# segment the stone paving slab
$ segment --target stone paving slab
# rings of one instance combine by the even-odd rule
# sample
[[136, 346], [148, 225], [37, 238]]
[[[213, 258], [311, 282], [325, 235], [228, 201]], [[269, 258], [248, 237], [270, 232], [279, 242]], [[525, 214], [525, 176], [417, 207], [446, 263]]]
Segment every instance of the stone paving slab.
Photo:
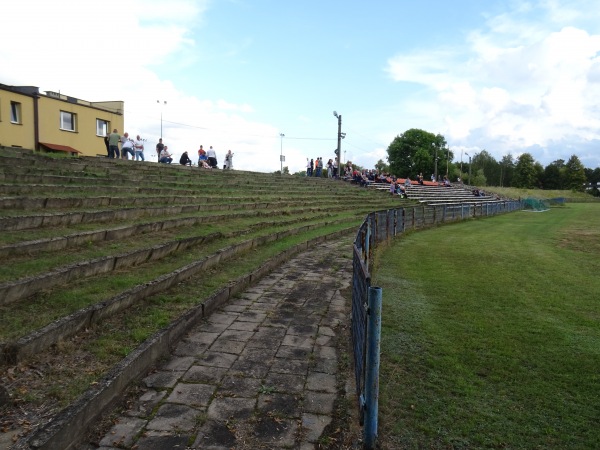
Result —
[[338, 374], [336, 340], [336, 326], [349, 324], [350, 300], [340, 296], [340, 290], [347, 288], [351, 281], [351, 264], [349, 239], [345, 239], [348, 252], [340, 253], [340, 241], [327, 243], [297, 256], [212, 314], [183, 338], [172, 352], [172, 357], [142, 380], [142, 394], [115, 422], [111, 430], [96, 445], [85, 448], [158, 449], [314, 449], [327, 426], [332, 423], [335, 401], [344, 390], [338, 392], [340, 376], [345, 380], [348, 374]]

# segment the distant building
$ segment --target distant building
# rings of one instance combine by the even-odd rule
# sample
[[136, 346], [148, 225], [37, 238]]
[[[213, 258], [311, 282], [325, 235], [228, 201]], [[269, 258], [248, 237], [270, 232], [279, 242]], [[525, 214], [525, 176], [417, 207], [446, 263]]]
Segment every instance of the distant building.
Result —
[[116, 128], [122, 134], [124, 126], [124, 101], [89, 102], [50, 91], [40, 94], [38, 86], [11, 86], [0, 84], [0, 145], [25, 148], [40, 151], [59, 151], [79, 155], [94, 156], [98, 154], [106, 154], [104, 135]]

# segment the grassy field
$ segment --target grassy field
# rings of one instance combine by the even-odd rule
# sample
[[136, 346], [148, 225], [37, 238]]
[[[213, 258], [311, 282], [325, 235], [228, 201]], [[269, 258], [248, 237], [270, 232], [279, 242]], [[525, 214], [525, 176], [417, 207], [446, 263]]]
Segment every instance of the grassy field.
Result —
[[437, 448], [583, 449], [600, 448], [600, 259], [600, 204], [570, 204], [543, 213], [518, 212], [499, 217], [449, 225], [401, 237], [378, 255], [373, 284], [383, 287], [383, 318], [380, 390], [379, 435], [382, 449]]
[[592, 196], [588, 193], [569, 190], [552, 190], [530, 189], [526, 189], [507, 187], [498, 187], [490, 186], [482, 188], [487, 192], [491, 192], [508, 198], [528, 198], [545, 199], [562, 198], [575, 199], [578, 201], [600, 201], [600, 199]]

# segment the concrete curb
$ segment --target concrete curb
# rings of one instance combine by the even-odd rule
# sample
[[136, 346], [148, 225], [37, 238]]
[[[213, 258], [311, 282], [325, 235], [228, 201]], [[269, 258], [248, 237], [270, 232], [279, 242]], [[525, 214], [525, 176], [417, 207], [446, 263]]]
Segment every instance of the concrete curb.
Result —
[[25, 216], [0, 217], [0, 231], [16, 231], [46, 227], [75, 225], [79, 224], [112, 222], [120, 220], [131, 220], [141, 217], [153, 217], [161, 215], [171, 215], [207, 211], [222, 211], [237, 210], [241, 208], [252, 210], [265, 209], [275, 207], [308, 207], [314, 203], [309, 201], [300, 201], [294, 202], [281, 201], [277, 202], [266, 202], [239, 204], [223, 204], [219, 205], [195, 204], [155, 207], [133, 207], [116, 210], [88, 211], [47, 214], [40, 214]]
[[62, 318], [13, 342], [5, 343], [0, 345], [0, 364], [14, 364], [28, 356], [39, 352], [87, 327], [91, 326], [130, 306], [140, 300], [168, 289], [173, 286], [226, 260], [251, 249], [279, 239], [313, 229], [318, 225], [309, 225], [275, 234], [252, 239], [221, 249], [215, 253], [162, 276], [145, 284], [136, 286], [106, 301], [89, 306]]

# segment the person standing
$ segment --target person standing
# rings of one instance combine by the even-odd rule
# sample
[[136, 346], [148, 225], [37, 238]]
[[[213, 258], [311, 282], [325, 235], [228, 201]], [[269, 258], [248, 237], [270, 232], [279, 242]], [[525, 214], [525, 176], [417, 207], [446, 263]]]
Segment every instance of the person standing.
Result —
[[332, 178], [333, 176], [333, 160], [331, 159], [329, 159], [327, 165], [327, 174], [328, 178]]
[[313, 175], [314, 165], [314, 161], [315, 160], [311, 159], [309, 165], [309, 174], [308, 176], [312, 177]]
[[230, 151], [232, 150], [228, 150], [228, 151], [225, 158], [225, 162], [224, 169], [227, 170], [231, 170], [233, 169], [232, 160], [234, 154]]
[[160, 161], [162, 151], [163, 151], [165, 146], [164, 146], [162, 138], [160, 138], [158, 143], [156, 146], [157, 159]]
[[126, 131], [121, 138], [122, 147], [121, 145], [121, 158], [124, 159], [129, 159], [128, 157], [129, 153], [133, 159], [135, 155], [134, 149], [134, 145], [133, 141], [129, 138], [129, 135]]
[[118, 144], [120, 141], [121, 137], [118, 133], [116, 128], [115, 128], [109, 137], [109, 158], [119, 158], [120, 154]]
[[211, 167], [212, 168], [217, 168], [218, 164], [217, 160], [216, 153], [212, 146], [211, 145], [208, 151], [207, 150], [208, 163]]
[[200, 166], [202, 165], [202, 161], [206, 161], [207, 159], [206, 152], [203, 148], [203, 144], [202, 146], [201, 144], [198, 150], [198, 165]]
[[137, 135], [136, 140], [134, 144], [135, 152], [135, 159], [136, 161], [140, 160], [145, 161], [144, 154], [144, 142], [141, 138], [140, 135]]
[[107, 129], [106, 134], [104, 138], [104, 142], [106, 147], [107, 154], [107, 157], [110, 157], [109, 144], [109, 140], [110, 134], [108, 130]]

